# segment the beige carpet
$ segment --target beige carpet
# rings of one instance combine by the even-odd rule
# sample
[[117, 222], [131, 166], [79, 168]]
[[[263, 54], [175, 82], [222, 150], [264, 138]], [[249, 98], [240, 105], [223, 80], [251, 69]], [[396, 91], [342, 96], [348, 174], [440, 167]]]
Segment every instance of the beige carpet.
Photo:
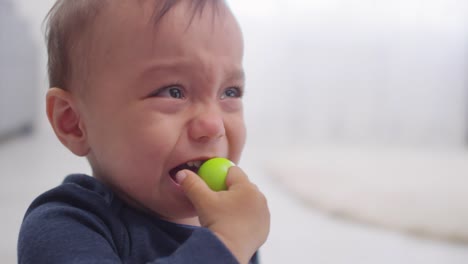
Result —
[[312, 206], [336, 215], [367, 223], [408, 232], [412, 234], [464, 243], [468, 243], [468, 151], [429, 151], [404, 149], [352, 148], [322, 147], [307, 149], [289, 149], [280, 151], [281, 155], [270, 159], [266, 166], [271, 174], [296, 195]]

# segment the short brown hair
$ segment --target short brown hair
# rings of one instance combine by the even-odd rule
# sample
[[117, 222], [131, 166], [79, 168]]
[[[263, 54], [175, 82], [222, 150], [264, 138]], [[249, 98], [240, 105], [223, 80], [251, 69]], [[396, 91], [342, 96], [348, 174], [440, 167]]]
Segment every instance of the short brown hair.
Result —
[[[50, 87], [56, 87], [64, 89], [68, 89], [70, 78], [79, 71], [77, 64], [84, 62], [73, 61], [78, 58], [76, 52], [80, 45], [86, 34], [92, 32], [91, 26], [94, 20], [108, 3], [115, 0], [57, 0], [56, 2], [46, 17], [46, 40], [48, 55], [48, 74]], [[153, 16], [156, 25], [171, 9], [175, 5], [183, 0], [155, 0], [155, 10]], [[193, 8], [191, 21], [197, 12], [201, 13], [207, 3], [225, 2], [221, 0], [190, 0]], [[131, 0], [135, 2], [140, 0]]]

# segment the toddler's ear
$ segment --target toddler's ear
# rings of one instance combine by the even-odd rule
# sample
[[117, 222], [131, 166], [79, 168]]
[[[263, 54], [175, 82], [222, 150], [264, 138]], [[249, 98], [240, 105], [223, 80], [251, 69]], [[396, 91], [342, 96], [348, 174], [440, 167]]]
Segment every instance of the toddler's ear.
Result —
[[59, 88], [50, 88], [47, 93], [46, 100], [46, 110], [49, 121], [55, 133], [61, 142], [65, 146], [76, 155], [81, 156], [86, 156], [89, 151], [89, 147], [86, 136], [86, 132], [84, 124], [76, 104], [76, 100], [71, 93]]

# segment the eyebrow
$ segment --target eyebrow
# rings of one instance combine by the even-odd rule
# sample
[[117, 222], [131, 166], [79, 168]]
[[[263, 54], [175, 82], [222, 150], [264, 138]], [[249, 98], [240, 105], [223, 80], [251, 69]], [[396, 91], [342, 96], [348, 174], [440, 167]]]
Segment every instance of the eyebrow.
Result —
[[180, 60], [176, 61], [161, 61], [157, 63], [153, 64], [150, 65], [143, 70], [141, 74], [142, 77], [145, 77], [152, 74], [152, 73], [159, 72], [170, 71], [183, 72], [183, 68], [187, 68], [186, 64], [183, 60]]
[[[156, 64], [151, 65], [142, 72], [140, 76], [145, 77], [155, 72], [160, 72], [171, 71], [178, 72], [182, 73], [191, 68], [185, 60], [181, 59], [176, 61], [161, 61]], [[245, 81], [245, 73], [242, 67], [237, 67], [230, 70], [226, 74], [224, 80], [231, 81]]]
[[237, 69], [228, 74], [226, 79], [230, 81], [239, 81], [237, 80], [245, 81], [245, 73], [243, 69]]

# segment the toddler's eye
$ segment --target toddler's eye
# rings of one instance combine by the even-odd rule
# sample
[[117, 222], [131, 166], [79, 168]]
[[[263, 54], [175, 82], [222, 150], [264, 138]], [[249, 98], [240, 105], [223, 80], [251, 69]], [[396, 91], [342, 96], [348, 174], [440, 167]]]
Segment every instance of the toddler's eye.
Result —
[[183, 99], [184, 97], [184, 93], [182, 88], [177, 86], [169, 86], [160, 89], [155, 93], [151, 95], [153, 96], [164, 97], [168, 97], [178, 99]]
[[221, 99], [230, 98], [238, 98], [242, 97], [242, 93], [240, 89], [241, 88], [235, 87], [231, 87], [227, 89], [226, 89], [223, 94], [222, 93]]

